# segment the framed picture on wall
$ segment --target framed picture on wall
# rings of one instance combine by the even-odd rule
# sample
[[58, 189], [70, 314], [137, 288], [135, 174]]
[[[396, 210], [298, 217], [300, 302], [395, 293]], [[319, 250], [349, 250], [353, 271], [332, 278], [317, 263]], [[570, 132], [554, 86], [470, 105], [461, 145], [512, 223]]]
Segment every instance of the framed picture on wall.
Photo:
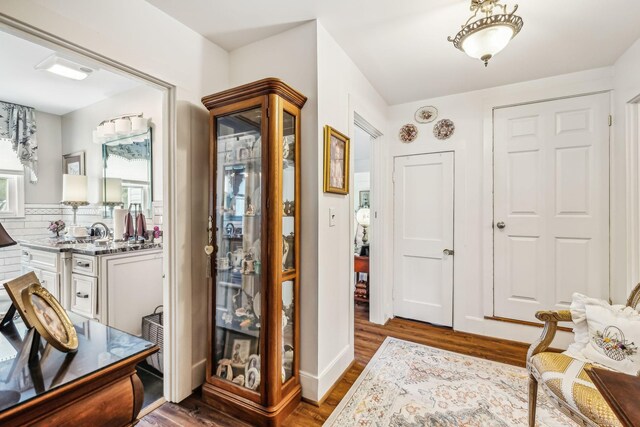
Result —
[[366, 208], [370, 207], [370, 191], [368, 190], [364, 190], [359, 192], [359, 205], [362, 209], [362, 207], [366, 207]]
[[63, 155], [63, 174], [76, 175], [85, 175], [85, 151], [81, 151], [79, 152]]
[[345, 195], [349, 193], [349, 165], [350, 139], [346, 136], [330, 126], [326, 125], [324, 128], [324, 192], [341, 194]]

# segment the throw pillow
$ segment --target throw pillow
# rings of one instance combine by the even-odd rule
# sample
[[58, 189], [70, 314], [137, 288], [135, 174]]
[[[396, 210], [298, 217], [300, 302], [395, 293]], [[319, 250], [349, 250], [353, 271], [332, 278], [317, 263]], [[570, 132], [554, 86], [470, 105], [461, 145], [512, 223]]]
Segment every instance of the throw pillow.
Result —
[[640, 371], [640, 355], [637, 347], [640, 342], [640, 314], [632, 308], [623, 306], [612, 306], [602, 301], [597, 301], [586, 300], [585, 307], [589, 338], [589, 342], [582, 352], [585, 358], [609, 368], [632, 375], [638, 375]]

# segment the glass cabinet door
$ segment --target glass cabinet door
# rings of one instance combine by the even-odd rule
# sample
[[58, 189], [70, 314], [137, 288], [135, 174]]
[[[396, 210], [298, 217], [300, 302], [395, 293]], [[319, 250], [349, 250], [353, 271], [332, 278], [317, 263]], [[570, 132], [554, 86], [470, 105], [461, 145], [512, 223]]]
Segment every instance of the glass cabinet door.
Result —
[[260, 353], [262, 270], [263, 255], [261, 247], [262, 149], [261, 127], [262, 123], [262, 108], [258, 107], [216, 118], [217, 166], [215, 211], [216, 241], [218, 251], [215, 260], [215, 286], [216, 298], [215, 317], [215, 333], [213, 374], [250, 390], [259, 390], [261, 359]]
[[283, 113], [283, 149], [282, 180], [282, 192], [283, 210], [282, 214], [283, 252], [282, 268], [284, 273], [295, 269], [295, 252], [294, 248], [295, 240], [295, 227], [296, 163], [297, 159], [295, 157], [296, 148], [295, 131], [296, 129], [295, 116], [285, 111]]
[[296, 165], [296, 117], [285, 110], [283, 114], [282, 195], [283, 206], [282, 219], [283, 258], [282, 263], [283, 279], [281, 291], [282, 299], [282, 332], [281, 355], [282, 366], [281, 379], [283, 384], [292, 377], [294, 372], [295, 338], [295, 309], [294, 305], [296, 262], [295, 256], [296, 210]]

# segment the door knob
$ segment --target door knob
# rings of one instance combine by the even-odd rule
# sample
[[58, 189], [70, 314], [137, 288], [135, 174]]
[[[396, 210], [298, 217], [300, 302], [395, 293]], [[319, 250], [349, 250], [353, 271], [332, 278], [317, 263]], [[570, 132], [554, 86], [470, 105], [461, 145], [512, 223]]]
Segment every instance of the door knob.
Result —
[[507, 226], [506, 225], [503, 221], [501, 221], [496, 224], [496, 225], [498, 229], [503, 229]]
[[444, 249], [443, 252], [444, 255], [454, 255], [454, 250], [448, 249]]

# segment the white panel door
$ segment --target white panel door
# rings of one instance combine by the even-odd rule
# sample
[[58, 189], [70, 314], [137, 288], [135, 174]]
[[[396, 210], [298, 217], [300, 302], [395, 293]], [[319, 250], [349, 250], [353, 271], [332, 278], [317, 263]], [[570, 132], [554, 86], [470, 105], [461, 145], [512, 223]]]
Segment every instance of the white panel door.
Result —
[[494, 112], [494, 314], [499, 317], [532, 321], [537, 310], [567, 308], [575, 291], [607, 300], [609, 293], [609, 94], [598, 94], [499, 109]]
[[452, 326], [453, 318], [453, 230], [454, 160], [453, 152], [396, 157], [394, 167], [394, 241], [394, 315], [440, 325]]

